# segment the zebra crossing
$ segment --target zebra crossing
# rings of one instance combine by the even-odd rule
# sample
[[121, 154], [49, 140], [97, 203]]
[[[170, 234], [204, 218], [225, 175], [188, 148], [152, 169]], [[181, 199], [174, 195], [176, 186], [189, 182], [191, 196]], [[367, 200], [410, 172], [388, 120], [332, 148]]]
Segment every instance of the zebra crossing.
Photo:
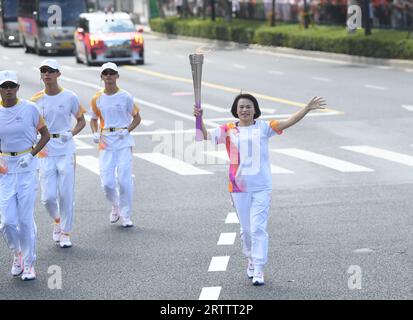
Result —
[[[206, 163], [195, 163], [181, 159], [176, 158], [172, 155], [167, 155], [155, 152], [151, 153], [133, 153], [134, 157], [178, 175], [186, 176], [203, 175], [213, 175], [217, 165], [228, 164], [228, 157], [225, 150], [213, 150], [211, 151], [203, 151], [204, 155], [210, 159], [214, 159], [217, 161], [206, 161]], [[270, 148], [270, 154], [279, 154], [329, 170], [333, 172], [348, 173], [377, 173], [377, 168], [361, 165], [333, 155], [333, 156], [299, 148]], [[351, 146], [338, 146], [337, 149], [341, 150], [345, 150], [353, 154], [357, 154], [362, 157], [367, 157], [381, 161], [409, 167], [413, 167], [413, 154], [402, 153], [387, 149], [366, 145], [355, 145]], [[96, 174], [99, 174], [99, 163], [97, 153], [94, 155], [83, 155], [81, 151], [77, 156], [77, 164], [86, 169]], [[273, 175], [284, 174], [293, 174], [300, 173], [301, 168], [294, 169], [281, 167], [271, 163], [271, 171]], [[96, 150], [96, 146], [87, 143], [76, 137], [77, 150]], [[407, 146], [411, 149], [411, 144]], [[220, 168], [219, 172], [223, 172]]]

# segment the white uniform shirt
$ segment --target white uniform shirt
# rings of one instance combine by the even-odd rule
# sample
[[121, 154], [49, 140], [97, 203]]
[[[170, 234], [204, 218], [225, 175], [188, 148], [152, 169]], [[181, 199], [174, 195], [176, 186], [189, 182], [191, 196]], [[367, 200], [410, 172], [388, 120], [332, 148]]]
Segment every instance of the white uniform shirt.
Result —
[[[18, 100], [17, 105], [7, 108], [0, 105], [0, 150], [7, 153], [14, 152], [21, 152], [29, 149], [36, 145], [37, 131], [46, 125], [34, 103], [26, 100]], [[36, 158], [31, 161], [30, 165], [24, 169], [17, 166], [17, 161], [24, 155], [14, 156], [1, 155], [1, 159], [7, 163], [8, 173], [17, 173], [37, 170], [37, 160]]]
[[[38, 110], [45, 120], [47, 126], [51, 135], [69, 131], [72, 129], [72, 115], [77, 119], [86, 111], [80, 104], [77, 96], [74, 92], [62, 88], [60, 93], [52, 96], [46, 94], [44, 90], [38, 93], [31, 98], [32, 101], [36, 103]], [[75, 141], [71, 139], [65, 143], [59, 138], [52, 138], [52, 136], [45, 148], [48, 156], [59, 156], [74, 153], [76, 150]]]
[[256, 120], [253, 125], [246, 127], [240, 127], [235, 123], [228, 123], [217, 128], [211, 132], [212, 142], [216, 144], [225, 144], [230, 161], [229, 176], [229, 192], [252, 192], [268, 190], [272, 190], [272, 178], [270, 166], [268, 146], [269, 138], [277, 134], [283, 133], [277, 129], [278, 122], [274, 120], [268, 123], [260, 120]]
[[[122, 139], [118, 136], [121, 128], [126, 128], [130, 125], [133, 116], [134, 116], [139, 112], [139, 108], [135, 105], [133, 97], [128, 92], [118, 88], [118, 92], [112, 95], [105, 94], [103, 89], [96, 93], [91, 102], [91, 119], [99, 119], [100, 123], [100, 131], [102, 135], [102, 141], [105, 145], [105, 150], [119, 150], [127, 147], [131, 147], [135, 145], [134, 140], [131, 135], [128, 135]], [[115, 128], [118, 129], [112, 132], [107, 130], [110, 128]]]

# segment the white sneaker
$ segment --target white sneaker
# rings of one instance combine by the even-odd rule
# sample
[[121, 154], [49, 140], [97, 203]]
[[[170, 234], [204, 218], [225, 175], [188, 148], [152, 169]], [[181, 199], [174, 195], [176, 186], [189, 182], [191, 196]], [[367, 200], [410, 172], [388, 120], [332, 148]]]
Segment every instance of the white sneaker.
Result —
[[36, 275], [35, 273], [34, 266], [32, 265], [26, 265], [25, 264], [23, 273], [21, 277], [21, 278], [23, 281], [27, 281], [36, 279]]
[[248, 278], [252, 279], [254, 275], [254, 266], [251, 260], [249, 259], [248, 258], [247, 274]]
[[53, 241], [58, 242], [60, 241], [61, 230], [60, 225], [61, 224], [53, 223]]
[[264, 285], [264, 273], [261, 271], [255, 271], [254, 274], [252, 281], [253, 285], [257, 286]]
[[120, 211], [119, 207], [112, 206], [112, 210], [110, 216], [110, 222], [112, 223], [116, 223], [120, 218], [120, 214], [119, 210]]
[[21, 253], [17, 255], [15, 254], [14, 254], [12, 267], [11, 272], [11, 273], [14, 277], [18, 276], [23, 272], [22, 259]]
[[68, 248], [72, 247], [72, 242], [71, 244], [70, 236], [68, 234], [64, 234], [62, 233], [60, 237], [60, 242], [59, 244], [61, 248]]
[[131, 227], [133, 227], [133, 222], [128, 218], [122, 218], [122, 226], [126, 228]]

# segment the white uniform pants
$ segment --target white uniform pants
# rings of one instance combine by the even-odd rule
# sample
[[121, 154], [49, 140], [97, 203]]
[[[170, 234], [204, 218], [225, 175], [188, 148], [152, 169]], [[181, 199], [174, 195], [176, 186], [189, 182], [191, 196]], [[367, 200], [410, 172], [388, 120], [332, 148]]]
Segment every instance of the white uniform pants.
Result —
[[99, 156], [100, 173], [102, 186], [106, 197], [112, 204], [114, 206], [118, 206], [120, 209], [120, 216], [124, 218], [130, 218], [131, 214], [133, 186], [132, 171], [132, 149], [129, 147], [118, 150], [101, 150]]
[[240, 224], [240, 235], [242, 243], [243, 253], [252, 260], [255, 268], [263, 268], [267, 262], [268, 256], [268, 234], [266, 230], [271, 199], [271, 191], [267, 190], [268, 191], [231, 193], [234, 206], [235, 207]]
[[36, 259], [36, 227], [34, 219], [34, 211], [38, 181], [38, 175], [37, 171], [30, 171], [28, 172], [0, 175], [0, 217], [1, 221], [0, 228], [2, 234], [9, 248], [15, 252], [22, 252], [24, 264], [29, 265], [34, 263]]
[[61, 219], [60, 225], [63, 233], [69, 233], [72, 231], [73, 219], [74, 197], [75, 171], [75, 154], [67, 154], [69, 155], [55, 156], [51, 156], [44, 158], [40, 158], [40, 172], [41, 194], [41, 200], [50, 216], [54, 219]]

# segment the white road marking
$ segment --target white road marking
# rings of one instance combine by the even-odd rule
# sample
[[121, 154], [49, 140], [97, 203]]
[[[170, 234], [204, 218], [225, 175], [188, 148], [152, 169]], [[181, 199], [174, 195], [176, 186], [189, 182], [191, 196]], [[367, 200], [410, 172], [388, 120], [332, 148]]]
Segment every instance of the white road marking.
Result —
[[[226, 160], [227, 163], [229, 163], [228, 155], [226, 151], [205, 151], [204, 153], [208, 155], [212, 156], [219, 159]], [[277, 166], [271, 164], [271, 173], [274, 174], [290, 174], [294, 172], [278, 166]]]
[[237, 64], [233, 64], [232, 67], [239, 69], [246, 69], [246, 66]]
[[3, 60], [6, 60], [7, 61], [11, 59], [7, 56], [3, 56]]
[[142, 119], [140, 124], [147, 127], [150, 126], [156, 122], [151, 120]]
[[411, 105], [402, 105], [402, 109], [403, 108], [409, 111], [413, 111], [413, 106]]
[[230, 111], [231, 110], [220, 107], [205, 103], [204, 103], [201, 105], [202, 109], [206, 109], [211, 110], [216, 112], [225, 113], [230, 113]]
[[409, 68], [404, 69], [405, 72], [413, 72], [413, 69]]
[[206, 287], [202, 288], [201, 293], [199, 297], [199, 300], [218, 300], [222, 287], [218, 287], [220, 286], [216, 287]]
[[91, 156], [81, 156], [77, 155], [76, 158], [76, 163], [89, 170], [94, 173], [98, 175], [100, 175], [99, 164], [99, 160], [97, 157]]
[[217, 245], [233, 245], [235, 241], [236, 237], [236, 233], [234, 232], [230, 232], [232, 233], [221, 233], [218, 241]]
[[391, 161], [409, 166], [413, 166], [413, 156], [378, 148], [369, 146], [342, 146], [341, 148], [352, 151], [379, 158]]
[[394, 67], [390, 66], [374, 66], [378, 69], [385, 70], [389, 70], [394, 69]]
[[208, 175], [213, 174], [212, 172], [200, 169], [185, 162], [159, 153], [134, 153], [134, 156], [150, 162], [157, 165], [162, 167], [172, 172], [176, 173], [180, 175]]
[[229, 262], [230, 256], [218, 256], [216, 257], [212, 257], [209, 268], [208, 267], [208, 272], [226, 271], [227, 267]]
[[318, 81], [329, 82], [330, 80], [331, 79], [320, 77], [312, 77], [312, 79]]
[[283, 75], [286, 73], [284, 72], [273, 70], [269, 70], [268, 73], [275, 75]]
[[368, 84], [363, 86], [366, 88], [378, 90], [388, 90], [388, 88], [380, 86], [372, 85]]
[[317, 164], [323, 166], [336, 170], [340, 172], [371, 172], [375, 170], [354, 164], [350, 162], [345, 161], [312, 152], [300, 149], [292, 148], [287, 148], [285, 149], [271, 149], [271, 151], [294, 157], [300, 159]]
[[158, 50], [152, 50], [151, 53], [154, 54], [159, 55], [162, 53]]
[[17, 61], [16, 64], [18, 65], [22, 65], [25, 63], [21, 61]]
[[352, 252], [356, 253], [369, 253], [373, 252], [373, 250], [369, 248], [359, 248], [361, 249], [357, 249]]
[[236, 212], [229, 212], [226, 218], [225, 223], [228, 224], [239, 224], [239, 222]]
[[93, 149], [95, 148], [91, 145], [82, 141], [76, 137], [72, 138], [74, 139], [76, 145], [76, 149], [79, 150]]

